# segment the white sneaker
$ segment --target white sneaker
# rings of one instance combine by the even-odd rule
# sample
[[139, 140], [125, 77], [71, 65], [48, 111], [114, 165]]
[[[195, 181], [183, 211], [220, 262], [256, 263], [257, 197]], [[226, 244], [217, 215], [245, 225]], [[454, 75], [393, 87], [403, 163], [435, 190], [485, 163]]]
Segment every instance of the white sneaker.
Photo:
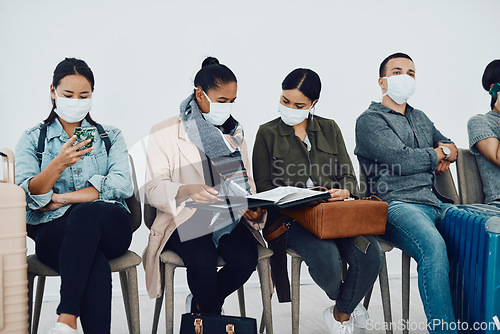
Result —
[[56, 327], [54, 327], [50, 329], [48, 334], [76, 334], [77, 332], [78, 331], [72, 328], [68, 325], [63, 323], [57, 322], [55, 326]]
[[192, 293], [189, 293], [186, 298], [185, 304], [186, 312], [187, 313], [191, 313], [191, 308], [193, 297]]
[[334, 318], [333, 312], [334, 306], [332, 306], [328, 308], [322, 313], [324, 318], [328, 329], [331, 334], [352, 334], [353, 332], [353, 322], [352, 318], [347, 321], [342, 322], [342, 323], [338, 321]]
[[366, 328], [368, 324], [368, 322], [370, 318], [368, 313], [364, 306], [360, 303], [356, 307], [351, 315], [351, 317], [353, 320], [354, 325], [361, 328]]

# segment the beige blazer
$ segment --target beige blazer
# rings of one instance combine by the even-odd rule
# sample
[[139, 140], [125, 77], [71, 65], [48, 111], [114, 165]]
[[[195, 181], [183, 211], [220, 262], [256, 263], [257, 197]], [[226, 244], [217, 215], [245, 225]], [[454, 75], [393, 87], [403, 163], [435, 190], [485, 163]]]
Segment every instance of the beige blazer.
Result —
[[[196, 210], [185, 206], [185, 202], [177, 203], [175, 198], [180, 187], [185, 184], [205, 184], [205, 179], [203, 174], [202, 159], [198, 149], [188, 138], [180, 118], [176, 116], [163, 121], [153, 127], [150, 133], [147, 150], [146, 182], [145, 187], [146, 200], [157, 209], [157, 215], [151, 228], [148, 243], [143, 255], [143, 264], [146, 276], [146, 286], [150, 298], [158, 298], [160, 295], [161, 281], [159, 256], [168, 240], [176, 228], [191, 217]], [[249, 174], [249, 182], [253, 193], [255, 193], [255, 184], [250, 175], [250, 164], [248, 158], [246, 142], [244, 140], [240, 147], [243, 163]], [[265, 244], [258, 228], [253, 228], [246, 224], [252, 232], [258, 241], [263, 245]]]

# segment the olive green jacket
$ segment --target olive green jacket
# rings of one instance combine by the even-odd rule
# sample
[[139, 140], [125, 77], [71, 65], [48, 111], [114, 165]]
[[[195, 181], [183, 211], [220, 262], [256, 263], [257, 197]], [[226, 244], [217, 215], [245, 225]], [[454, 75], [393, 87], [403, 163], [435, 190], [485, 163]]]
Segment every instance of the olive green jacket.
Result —
[[311, 149], [309, 153], [306, 144], [296, 136], [292, 127], [287, 125], [279, 118], [273, 120], [260, 126], [256, 138], [253, 150], [253, 172], [258, 192], [269, 190], [279, 186], [289, 186], [306, 187], [306, 182], [310, 176], [315, 185], [329, 188], [348, 189], [353, 197], [357, 197], [357, 182], [350, 158], [345, 146], [341, 131], [335, 121], [318, 116], [310, 117], [306, 131], [311, 144]]
[[[287, 125], [279, 118], [273, 120], [260, 126], [256, 138], [253, 150], [253, 173], [257, 191], [260, 192], [287, 185], [302, 187], [306, 187], [306, 182], [310, 177], [314, 184], [329, 188], [348, 189], [353, 197], [358, 197], [357, 184], [354, 171], [339, 126], [332, 120], [318, 116], [310, 117], [306, 131], [311, 145], [312, 150], [308, 151], [306, 144], [296, 135], [293, 128]], [[274, 254], [271, 258], [272, 277], [275, 284], [279, 302], [290, 302], [290, 287], [288, 278], [286, 258], [286, 233], [279, 237], [268, 243], [269, 248], [273, 250]], [[268, 213], [266, 227], [270, 226], [282, 215], [277, 211], [271, 209]]]

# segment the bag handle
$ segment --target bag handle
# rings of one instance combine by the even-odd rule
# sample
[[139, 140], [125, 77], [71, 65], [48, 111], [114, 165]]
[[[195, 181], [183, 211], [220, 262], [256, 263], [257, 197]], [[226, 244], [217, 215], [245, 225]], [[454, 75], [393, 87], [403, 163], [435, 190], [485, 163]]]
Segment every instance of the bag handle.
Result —
[[[194, 322], [195, 332], [197, 334], [203, 334], [203, 320], [200, 318], [195, 318]], [[226, 333], [229, 334], [235, 334], [235, 328], [234, 324], [227, 324], [226, 327]]]
[[363, 198], [366, 200], [374, 200], [374, 199], [379, 201], [382, 202], [384, 201], [382, 200], [377, 196], [376, 195], [372, 195], [368, 197]]
[[[2, 169], [3, 173], [2, 182], [6, 183], [10, 183], [14, 184], [15, 172], [15, 161], [14, 154], [10, 149], [6, 148], [2, 148], [1, 150], [0, 148], [0, 155], [2, 162]], [[12, 164], [12, 169], [11, 167]]]
[[264, 237], [268, 242], [272, 241], [280, 236], [288, 230], [290, 226], [293, 221], [292, 219], [286, 216], [281, 216], [272, 224], [263, 230]]
[[194, 322], [195, 332], [197, 334], [203, 334], [203, 320], [200, 318], [195, 318]]

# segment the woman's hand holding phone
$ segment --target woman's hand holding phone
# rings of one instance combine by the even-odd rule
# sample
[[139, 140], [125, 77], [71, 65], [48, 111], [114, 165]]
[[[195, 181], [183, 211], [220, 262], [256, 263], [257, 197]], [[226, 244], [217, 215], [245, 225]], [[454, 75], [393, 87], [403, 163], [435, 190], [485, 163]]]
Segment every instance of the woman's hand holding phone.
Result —
[[85, 154], [92, 151], [93, 147], [82, 149], [82, 148], [91, 141], [91, 138], [76, 144], [77, 145], [73, 145], [75, 142], [77, 137], [74, 135], [62, 146], [60, 152], [56, 158], [60, 164], [64, 167], [64, 169], [73, 165], [79, 161], [83, 156]]
[[52, 160], [41, 172], [30, 180], [28, 188], [32, 195], [46, 194], [51, 189], [67, 167], [70, 167], [80, 160], [85, 153], [92, 151], [93, 147], [79, 151], [87, 142], [87, 141], [73, 145], [77, 136], [73, 136], [62, 146], [57, 157]]

